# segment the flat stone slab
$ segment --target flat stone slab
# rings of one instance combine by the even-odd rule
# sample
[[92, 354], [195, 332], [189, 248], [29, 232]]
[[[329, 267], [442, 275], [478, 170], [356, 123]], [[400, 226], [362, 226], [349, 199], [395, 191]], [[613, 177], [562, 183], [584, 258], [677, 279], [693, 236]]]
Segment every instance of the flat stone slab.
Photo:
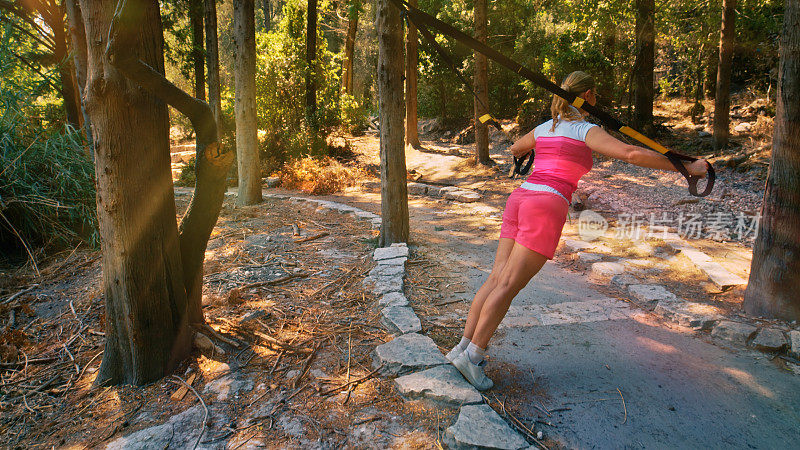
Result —
[[426, 185], [421, 183], [411, 182], [407, 184], [407, 189], [409, 194], [414, 195], [426, 195], [428, 191], [428, 185]]
[[700, 270], [704, 272], [717, 287], [723, 290], [736, 286], [746, 285], [748, 281], [730, 272], [706, 254], [696, 249], [685, 241], [681, 239], [670, 238], [665, 240], [672, 248], [682, 253], [696, 265]]
[[379, 305], [384, 306], [407, 306], [409, 303], [407, 299], [403, 293], [399, 292], [391, 292], [383, 295], [378, 301]]
[[612, 277], [610, 281], [612, 285], [624, 289], [628, 286], [634, 284], [640, 284], [640, 281], [633, 276], [629, 274], [620, 274]]
[[577, 254], [578, 259], [583, 262], [587, 263], [591, 263], [600, 261], [603, 257], [603, 255], [595, 253], [580, 251]]
[[375, 249], [373, 253], [373, 260], [378, 261], [402, 257], [408, 257], [409, 254], [408, 247], [404, 245], [402, 246], [393, 246], [388, 247], [384, 247]]
[[367, 277], [364, 279], [364, 283], [372, 286], [372, 292], [376, 295], [383, 295], [392, 292], [402, 292], [404, 283], [402, 276], [398, 276], [376, 277]]
[[757, 330], [757, 327], [747, 324], [729, 321], [722, 321], [714, 327], [711, 333], [712, 337], [728, 341], [737, 345], [744, 346]]
[[591, 243], [579, 240], [569, 239], [564, 239], [563, 242], [570, 250], [575, 251], [579, 251], [591, 249], [596, 246]]
[[444, 198], [450, 200], [466, 203], [478, 202], [481, 198], [480, 194], [475, 192], [466, 190], [459, 189], [450, 191], [444, 193]]
[[544, 305], [538, 304], [521, 306], [511, 305], [507, 314], [500, 325], [501, 328], [516, 328], [570, 324], [629, 319], [646, 315], [640, 309], [632, 307], [629, 303], [617, 299], [607, 298], [603, 299], [574, 302], [565, 302], [556, 304]]
[[782, 331], [774, 328], [763, 328], [758, 331], [751, 344], [755, 348], [762, 351], [779, 351], [787, 345], [786, 337]]
[[373, 369], [383, 366], [379, 372], [383, 375], [402, 375], [412, 372], [448, 363], [431, 338], [415, 333], [408, 333], [397, 337], [391, 341], [377, 346], [373, 352]]
[[208, 383], [203, 390], [204, 393], [214, 393], [216, 401], [223, 401], [231, 399], [233, 397], [238, 397], [240, 393], [251, 391], [254, 385], [253, 380], [249, 379], [242, 379], [228, 375], [216, 379]]
[[706, 330], [711, 328], [717, 322], [723, 319], [719, 309], [713, 306], [699, 303], [685, 301], [677, 298], [673, 300], [660, 300], [656, 306], [654, 312], [663, 316], [666, 318], [683, 326]]
[[613, 262], [596, 262], [591, 265], [591, 275], [598, 277], [603, 277], [605, 278], [620, 274], [625, 272], [625, 266], [619, 263]]
[[399, 335], [421, 331], [421, 322], [419, 318], [409, 306], [388, 306], [381, 311], [381, 322], [391, 334]]
[[800, 330], [793, 330], [789, 332], [790, 348], [790, 352], [796, 357], [800, 357]]
[[379, 266], [390, 265], [398, 265], [404, 267], [407, 260], [407, 257], [399, 257], [395, 258], [387, 259], [380, 260], [377, 262]]
[[375, 278], [383, 276], [394, 276], [404, 274], [405, 271], [404, 266], [400, 265], [379, 264], [369, 272], [369, 276]]
[[438, 403], [455, 406], [478, 403], [482, 403], [482, 396], [471, 384], [467, 382], [456, 368], [449, 364], [434, 367], [426, 370], [395, 378], [395, 384], [399, 392], [407, 399], [423, 399]]
[[456, 423], [448, 428], [445, 433], [445, 442], [450, 449], [496, 449], [515, 450], [529, 447], [528, 443], [520, 434], [515, 431], [488, 405], [466, 405], [461, 408]]
[[676, 296], [661, 285], [652, 285], [632, 284], [628, 286], [628, 293], [638, 302], [652, 311], [660, 301], [664, 300], [669, 301], [673, 301], [678, 300]]
[[[204, 416], [204, 408], [199, 404], [169, 418], [167, 422], [163, 424], [143, 429], [123, 437], [118, 438], [109, 443], [105, 448], [109, 450], [152, 449], [161, 449], [169, 447], [176, 448], [189, 448], [193, 445], [201, 431], [200, 423]], [[224, 440], [216, 444], [205, 444], [200, 448], [225, 448]], [[209, 438], [209, 430], [206, 429], [205, 439]], [[215, 420], [221, 419], [220, 415], [216, 415]]]

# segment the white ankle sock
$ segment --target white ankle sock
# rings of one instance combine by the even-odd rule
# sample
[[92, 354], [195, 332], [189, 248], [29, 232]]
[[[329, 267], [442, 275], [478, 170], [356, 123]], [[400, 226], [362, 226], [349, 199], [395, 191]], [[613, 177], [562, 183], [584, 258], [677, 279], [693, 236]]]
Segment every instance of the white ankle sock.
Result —
[[468, 346], [471, 343], [470, 339], [466, 338], [467, 337], [462, 337], [460, 342], [453, 348], [459, 348], [459, 351], [465, 351]]
[[484, 359], [485, 349], [482, 349], [476, 345], [474, 343], [470, 342], [467, 347], [466, 351], [469, 359], [473, 364], [477, 365], [481, 363]]

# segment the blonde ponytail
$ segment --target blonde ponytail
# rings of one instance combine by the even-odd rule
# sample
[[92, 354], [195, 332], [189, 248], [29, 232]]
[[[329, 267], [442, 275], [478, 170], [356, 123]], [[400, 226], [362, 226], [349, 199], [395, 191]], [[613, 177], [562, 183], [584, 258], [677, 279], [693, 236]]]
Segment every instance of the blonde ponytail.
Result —
[[[551, 106], [551, 112], [553, 123], [550, 132], [554, 131], [559, 120], [575, 121], [582, 118], [581, 114], [573, 109], [568, 101], [554, 94]], [[568, 92], [576, 94], [580, 94], [595, 87], [595, 83], [593, 77], [582, 71], [574, 71], [567, 76], [561, 85], [561, 88]]]

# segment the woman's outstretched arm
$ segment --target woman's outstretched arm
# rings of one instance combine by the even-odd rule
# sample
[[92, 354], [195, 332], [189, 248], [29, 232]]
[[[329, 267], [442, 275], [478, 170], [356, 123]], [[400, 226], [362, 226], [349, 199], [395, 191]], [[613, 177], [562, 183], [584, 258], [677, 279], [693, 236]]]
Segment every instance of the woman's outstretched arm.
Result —
[[[648, 168], [671, 171], [677, 171], [669, 159], [660, 153], [643, 147], [627, 144], [615, 138], [600, 127], [593, 127], [587, 132], [585, 140], [586, 144], [590, 149], [606, 156], [622, 160], [635, 165]], [[701, 159], [697, 161], [684, 163], [690, 175], [704, 176], [707, 172], [706, 160]]]
[[525, 155], [532, 150], [535, 146], [534, 130], [532, 130], [511, 145], [508, 150], [516, 157], [521, 157]]

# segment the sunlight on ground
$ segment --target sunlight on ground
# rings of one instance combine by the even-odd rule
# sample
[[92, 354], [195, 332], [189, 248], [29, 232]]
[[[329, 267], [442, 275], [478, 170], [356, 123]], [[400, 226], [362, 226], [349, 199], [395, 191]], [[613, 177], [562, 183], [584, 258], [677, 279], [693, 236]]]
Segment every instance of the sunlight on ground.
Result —
[[738, 369], [727, 367], [722, 370], [743, 385], [749, 388], [753, 391], [771, 399], [775, 398], [774, 393], [770, 390], [758, 383], [750, 373]]
[[638, 343], [652, 351], [662, 353], [677, 353], [678, 349], [671, 345], [662, 343], [647, 337], [641, 336], [637, 336], [636, 339]]

